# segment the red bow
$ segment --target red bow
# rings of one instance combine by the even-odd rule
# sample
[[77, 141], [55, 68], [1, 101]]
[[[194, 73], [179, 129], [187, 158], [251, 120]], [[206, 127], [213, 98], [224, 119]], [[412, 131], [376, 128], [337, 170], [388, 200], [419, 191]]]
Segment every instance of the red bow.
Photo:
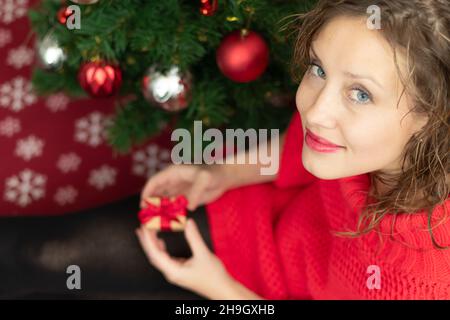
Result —
[[161, 221], [160, 231], [172, 231], [171, 222], [173, 221], [181, 223], [183, 222], [178, 218], [181, 216], [186, 216], [187, 214], [186, 210], [187, 200], [184, 196], [179, 196], [175, 198], [161, 197], [153, 197], [145, 200], [147, 207], [143, 209], [138, 213], [138, 217], [142, 224], [144, 224], [155, 217], [160, 217]]

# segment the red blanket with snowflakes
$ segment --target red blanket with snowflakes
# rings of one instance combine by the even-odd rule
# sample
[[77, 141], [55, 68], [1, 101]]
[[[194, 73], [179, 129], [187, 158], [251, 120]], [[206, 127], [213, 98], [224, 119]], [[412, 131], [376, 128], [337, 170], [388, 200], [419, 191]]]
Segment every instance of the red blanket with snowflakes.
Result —
[[31, 32], [27, 16], [28, 9], [36, 0], [1, 0], [0, 5], [0, 216], [19, 215], [46, 215], [61, 214], [97, 206], [123, 198], [140, 191], [147, 178], [169, 163], [170, 157], [168, 146], [170, 140], [167, 134], [161, 136], [134, 150], [128, 155], [117, 155], [106, 143], [105, 130], [114, 112], [115, 107], [112, 99], [101, 100], [87, 99], [72, 101], [62, 93], [56, 93], [48, 97], [40, 98], [34, 93], [30, 81], [31, 70], [35, 62], [34, 38], [29, 36]]

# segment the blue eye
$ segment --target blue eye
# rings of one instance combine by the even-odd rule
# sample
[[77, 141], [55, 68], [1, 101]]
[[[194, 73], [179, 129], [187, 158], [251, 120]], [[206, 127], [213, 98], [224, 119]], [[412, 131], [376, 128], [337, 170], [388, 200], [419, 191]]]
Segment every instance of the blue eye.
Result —
[[325, 78], [326, 75], [325, 74], [324, 70], [318, 65], [314, 64], [310, 64], [310, 71], [312, 74], [321, 78]]
[[351, 99], [356, 102], [361, 104], [365, 104], [371, 101], [371, 97], [370, 94], [360, 89], [356, 88], [351, 90], [350, 99]]

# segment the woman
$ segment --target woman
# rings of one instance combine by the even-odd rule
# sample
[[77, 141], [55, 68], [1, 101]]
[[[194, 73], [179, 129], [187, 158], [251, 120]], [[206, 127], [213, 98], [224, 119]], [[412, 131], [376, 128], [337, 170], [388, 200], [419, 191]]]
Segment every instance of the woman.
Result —
[[[312, 11], [300, 17], [301, 25], [297, 42], [295, 62], [309, 65], [297, 91], [296, 103], [299, 114], [294, 115], [284, 142], [280, 171], [277, 176], [260, 176], [258, 166], [240, 165], [205, 166], [172, 166], [149, 180], [141, 198], [164, 192], [187, 194], [192, 209], [206, 203], [215, 255], [206, 247], [192, 221], [186, 227], [186, 238], [194, 254], [189, 260], [172, 258], [154, 232], [140, 228], [137, 233], [150, 262], [165, 275], [168, 281], [208, 298], [217, 299], [293, 298], [334, 299], [450, 299], [450, 224], [448, 220], [449, 165], [448, 161], [449, 139], [448, 129], [450, 69], [450, 14], [448, 1], [399, 0], [381, 1], [324, 0]], [[380, 11], [381, 29], [369, 28], [367, 9], [374, 3]]]
[[[218, 299], [450, 299], [450, 225], [447, 219], [449, 203], [448, 124], [450, 69], [450, 16], [448, 1], [400, 0], [321, 0], [313, 11], [299, 17], [299, 32], [294, 63], [308, 66], [298, 89], [296, 100], [298, 110], [282, 140], [281, 166], [277, 175], [260, 175], [260, 165], [171, 166], [150, 179], [142, 192], [141, 203], [149, 196], [186, 194], [196, 223], [189, 219], [184, 233], [193, 255], [186, 255], [188, 248], [179, 248], [182, 243], [176, 234], [166, 234], [160, 240], [154, 232], [138, 228], [137, 234], [146, 255], [154, 268], [149, 267], [132, 232], [136, 225], [133, 202], [107, 207], [94, 214], [41, 219], [12, 219], [0, 225], [0, 283], [0, 295], [72, 293], [86, 297], [144, 297], [157, 298], [180, 297], [190, 291], [205, 298]], [[82, 290], [69, 292], [66, 287], [66, 267], [71, 264], [79, 265], [82, 273]], [[380, 9], [381, 29], [368, 28], [368, 7], [375, 4]], [[161, 278], [161, 273], [170, 283], [187, 290], [177, 292]], [[202, 212], [205, 203], [208, 221]]]

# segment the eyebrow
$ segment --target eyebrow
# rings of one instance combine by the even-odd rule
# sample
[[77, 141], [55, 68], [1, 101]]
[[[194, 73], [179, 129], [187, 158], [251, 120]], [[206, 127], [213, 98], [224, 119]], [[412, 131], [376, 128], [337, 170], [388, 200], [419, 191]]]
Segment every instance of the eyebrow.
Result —
[[318, 62], [322, 64], [322, 63], [320, 59], [314, 49], [313, 45], [311, 45], [310, 48], [314, 56], [318, 61]]
[[[375, 84], [380, 88], [383, 89], [383, 86], [376, 80], [372, 77], [367, 75], [361, 75], [355, 74], [347, 71], [343, 73], [345, 74], [345, 75], [355, 79], [364, 79], [372, 81]], [[311, 45], [310, 48], [315, 58], [319, 63], [323, 65], [319, 57], [314, 49], [313, 45]]]
[[375, 84], [380, 88], [383, 89], [383, 86], [377, 81], [372, 77], [367, 75], [359, 75], [348, 72], [344, 72], [344, 74], [352, 78], [357, 79], [364, 79], [372, 81]]

